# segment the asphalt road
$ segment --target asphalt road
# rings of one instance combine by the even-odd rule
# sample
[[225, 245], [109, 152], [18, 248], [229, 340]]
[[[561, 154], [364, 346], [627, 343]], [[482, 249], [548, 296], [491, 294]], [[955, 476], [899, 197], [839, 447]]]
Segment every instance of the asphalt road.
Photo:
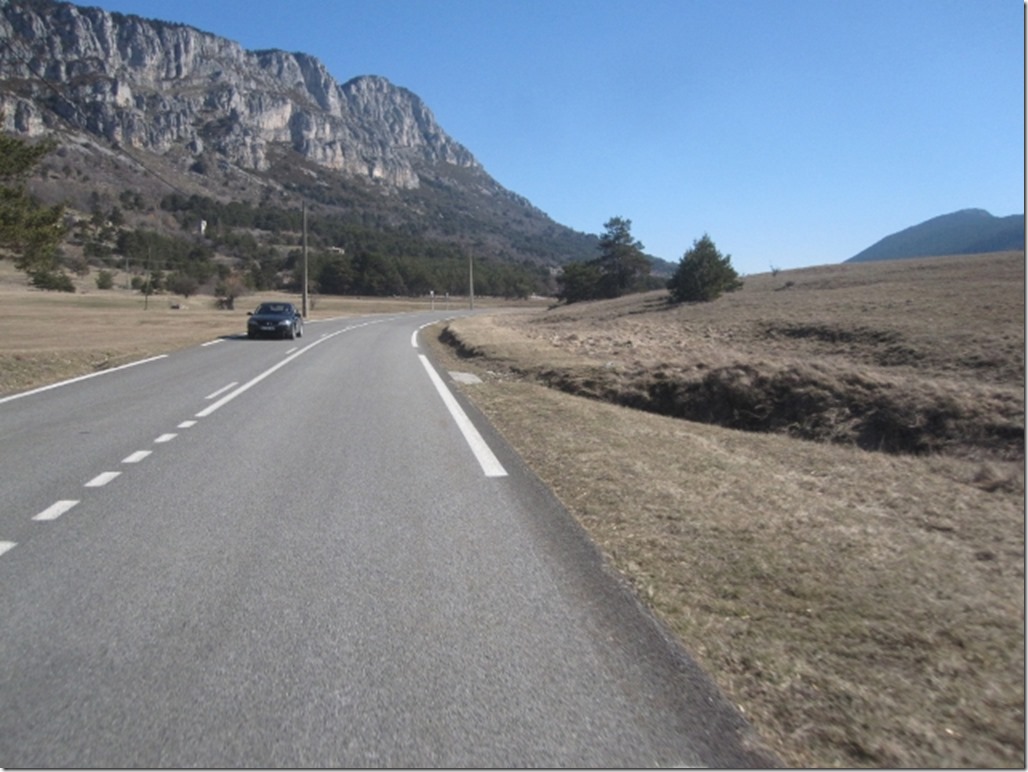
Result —
[[0, 767], [427, 767], [765, 765], [768, 760], [744, 749], [745, 724], [609, 570], [568, 514], [471, 407], [453, 398], [417, 343], [417, 328], [443, 315], [413, 314], [310, 323], [299, 341], [223, 340], [0, 403]]

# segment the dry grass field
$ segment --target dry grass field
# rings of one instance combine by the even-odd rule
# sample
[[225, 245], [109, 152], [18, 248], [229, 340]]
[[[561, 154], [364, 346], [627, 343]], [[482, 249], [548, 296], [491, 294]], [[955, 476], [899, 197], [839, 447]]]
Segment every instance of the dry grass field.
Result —
[[[245, 296], [237, 299], [234, 310], [219, 310], [211, 296], [183, 297], [159, 294], [146, 299], [138, 292], [125, 289], [97, 290], [93, 276], [76, 279], [77, 293], [45, 292], [30, 287], [25, 275], [15, 269], [11, 260], [0, 260], [0, 397], [226, 336], [246, 333], [246, 314], [264, 299], [285, 299], [299, 304], [299, 297], [273, 293]], [[430, 299], [349, 298], [322, 296], [314, 298], [310, 318], [319, 319], [342, 316], [426, 310], [434, 306]], [[435, 299], [434, 308], [467, 308], [467, 298]], [[128, 282], [119, 273], [114, 286], [120, 287]], [[475, 306], [490, 304], [490, 299], [478, 299]]]
[[[646, 601], [747, 716], [787, 766], [1024, 767], [1024, 254], [1007, 255], [821, 267], [750, 277], [742, 290], [708, 304], [668, 306], [665, 292], [560, 308], [508, 311], [441, 324], [438, 339], [423, 334], [447, 369], [477, 372], [485, 382], [462, 387], [559, 497]], [[0, 396], [243, 331], [246, 313], [260, 298], [241, 298], [235, 311], [216, 311], [209, 298], [149, 298], [125, 291], [97, 291], [88, 276], [75, 295], [32, 291], [8, 263], [0, 260]], [[313, 318], [427, 308], [427, 302], [318, 298]]]
[[436, 351], [450, 369], [476, 371], [485, 383], [461, 388], [478, 404], [751, 721], [787, 766], [1024, 767], [1024, 253], [999, 255], [821, 267], [747, 278], [744, 289], [708, 304], [669, 306], [664, 292], [535, 312], [460, 319], [442, 328]]

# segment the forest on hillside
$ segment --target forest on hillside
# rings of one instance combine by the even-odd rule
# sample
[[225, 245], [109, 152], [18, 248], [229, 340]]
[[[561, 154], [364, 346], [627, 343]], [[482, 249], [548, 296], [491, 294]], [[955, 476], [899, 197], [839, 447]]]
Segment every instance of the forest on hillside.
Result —
[[[254, 291], [274, 290], [299, 291], [302, 285], [304, 216], [301, 211], [244, 202], [221, 202], [204, 196], [171, 194], [160, 201], [160, 210], [173, 216], [181, 230], [176, 233], [126, 225], [126, 212], [143, 207], [141, 198], [129, 191], [119, 195], [118, 204], [106, 209], [96, 202], [91, 219], [77, 222], [70, 235], [70, 242], [81, 247], [86, 271], [90, 265], [103, 269], [127, 265], [147, 275], [136, 282], [140, 289], [153, 292], [168, 291], [187, 296], [201, 291], [225, 295], [232, 281]], [[515, 299], [550, 291], [551, 280], [548, 268], [475, 255], [474, 246], [431, 239], [409, 227], [383, 227], [378, 223], [367, 225], [336, 216], [307, 215], [307, 260], [310, 291], [325, 294], [391, 296], [439, 294], [464, 295], [469, 288], [469, 262], [473, 260], [475, 293]]]

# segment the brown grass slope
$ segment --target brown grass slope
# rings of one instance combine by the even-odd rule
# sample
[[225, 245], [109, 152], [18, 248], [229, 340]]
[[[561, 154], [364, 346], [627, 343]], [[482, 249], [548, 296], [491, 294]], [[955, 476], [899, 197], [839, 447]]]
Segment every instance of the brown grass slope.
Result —
[[[567, 391], [676, 417], [752, 431], [778, 431], [800, 438], [830, 441], [890, 452], [959, 454], [966, 457], [1020, 460], [1024, 453], [1024, 253], [1006, 253], [1001, 257], [893, 262], [870, 268], [848, 265], [790, 272], [787, 279], [764, 276], [749, 278], [744, 290], [713, 304], [671, 306], [662, 292], [605, 303], [571, 305], [506, 324], [527, 339], [561, 350], [562, 354], [511, 365]], [[462, 341], [465, 355], [476, 350]], [[564, 354], [581, 356], [573, 364]]]
[[[827, 267], [749, 278], [743, 290], [711, 304], [670, 307], [661, 293], [539, 312], [457, 320], [445, 327], [439, 351], [451, 368], [477, 371], [486, 383], [463, 387], [554, 491], [788, 764], [802, 766], [1024, 766], [1024, 255], [1015, 254]], [[629, 409], [626, 404], [690, 420]]]

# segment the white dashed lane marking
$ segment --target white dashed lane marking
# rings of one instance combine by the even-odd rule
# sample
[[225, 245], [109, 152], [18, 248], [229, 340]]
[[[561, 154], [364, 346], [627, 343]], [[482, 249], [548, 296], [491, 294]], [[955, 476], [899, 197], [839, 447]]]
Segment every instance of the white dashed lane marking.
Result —
[[[384, 319], [351, 326], [330, 334], [323, 334], [320, 339], [302, 349], [291, 348], [287, 353], [286, 359], [237, 389], [238, 381], [230, 383], [207, 396], [207, 401], [222, 397], [197, 415], [196, 418], [206, 417], [268, 376], [290, 361], [324, 340], [354, 329], [389, 320]], [[34, 521], [54, 521], [81, 502], [78, 500], [59, 500], [46, 509], [33, 516]], [[107, 471], [98, 475], [86, 483], [84, 487], [91, 488], [103, 487], [121, 475], [121, 471]], [[123, 464], [137, 464], [151, 455], [153, 450], [138, 450], [121, 460]], [[97, 374], [86, 376], [10, 397], [0, 399], [1, 402], [92, 377]], [[167, 443], [177, 437], [177, 433], [164, 433], [154, 440], [155, 444]], [[0, 556], [16, 546], [15, 542], [0, 540]], [[167, 354], [156, 357], [107, 371], [108, 372], [165, 358]], [[195, 426], [199, 421], [190, 419], [178, 424], [177, 429], [186, 429]], [[205, 346], [221, 343], [223, 338], [203, 344]]]
[[40, 521], [54, 520], [62, 515], [78, 504], [79, 500], [62, 500], [55, 503], [32, 518], [33, 520]]
[[215, 398], [235, 387], [239, 382], [233, 382], [228, 384], [220, 389], [210, 394], [205, 397], [206, 400], [210, 400]]
[[324, 335], [317, 340], [288, 355], [278, 363], [253, 378], [249, 381], [226, 394], [195, 415], [194, 418], [206, 418], [247, 391], [281, 368], [318, 345], [330, 339], [355, 329], [385, 322], [392, 321], [392, 318], [385, 318], [366, 322], [349, 326], [329, 334]]
[[116, 478], [122, 473], [118, 471], [108, 471], [100, 474], [85, 484], [85, 487], [95, 488], [96, 487], [103, 487]]

